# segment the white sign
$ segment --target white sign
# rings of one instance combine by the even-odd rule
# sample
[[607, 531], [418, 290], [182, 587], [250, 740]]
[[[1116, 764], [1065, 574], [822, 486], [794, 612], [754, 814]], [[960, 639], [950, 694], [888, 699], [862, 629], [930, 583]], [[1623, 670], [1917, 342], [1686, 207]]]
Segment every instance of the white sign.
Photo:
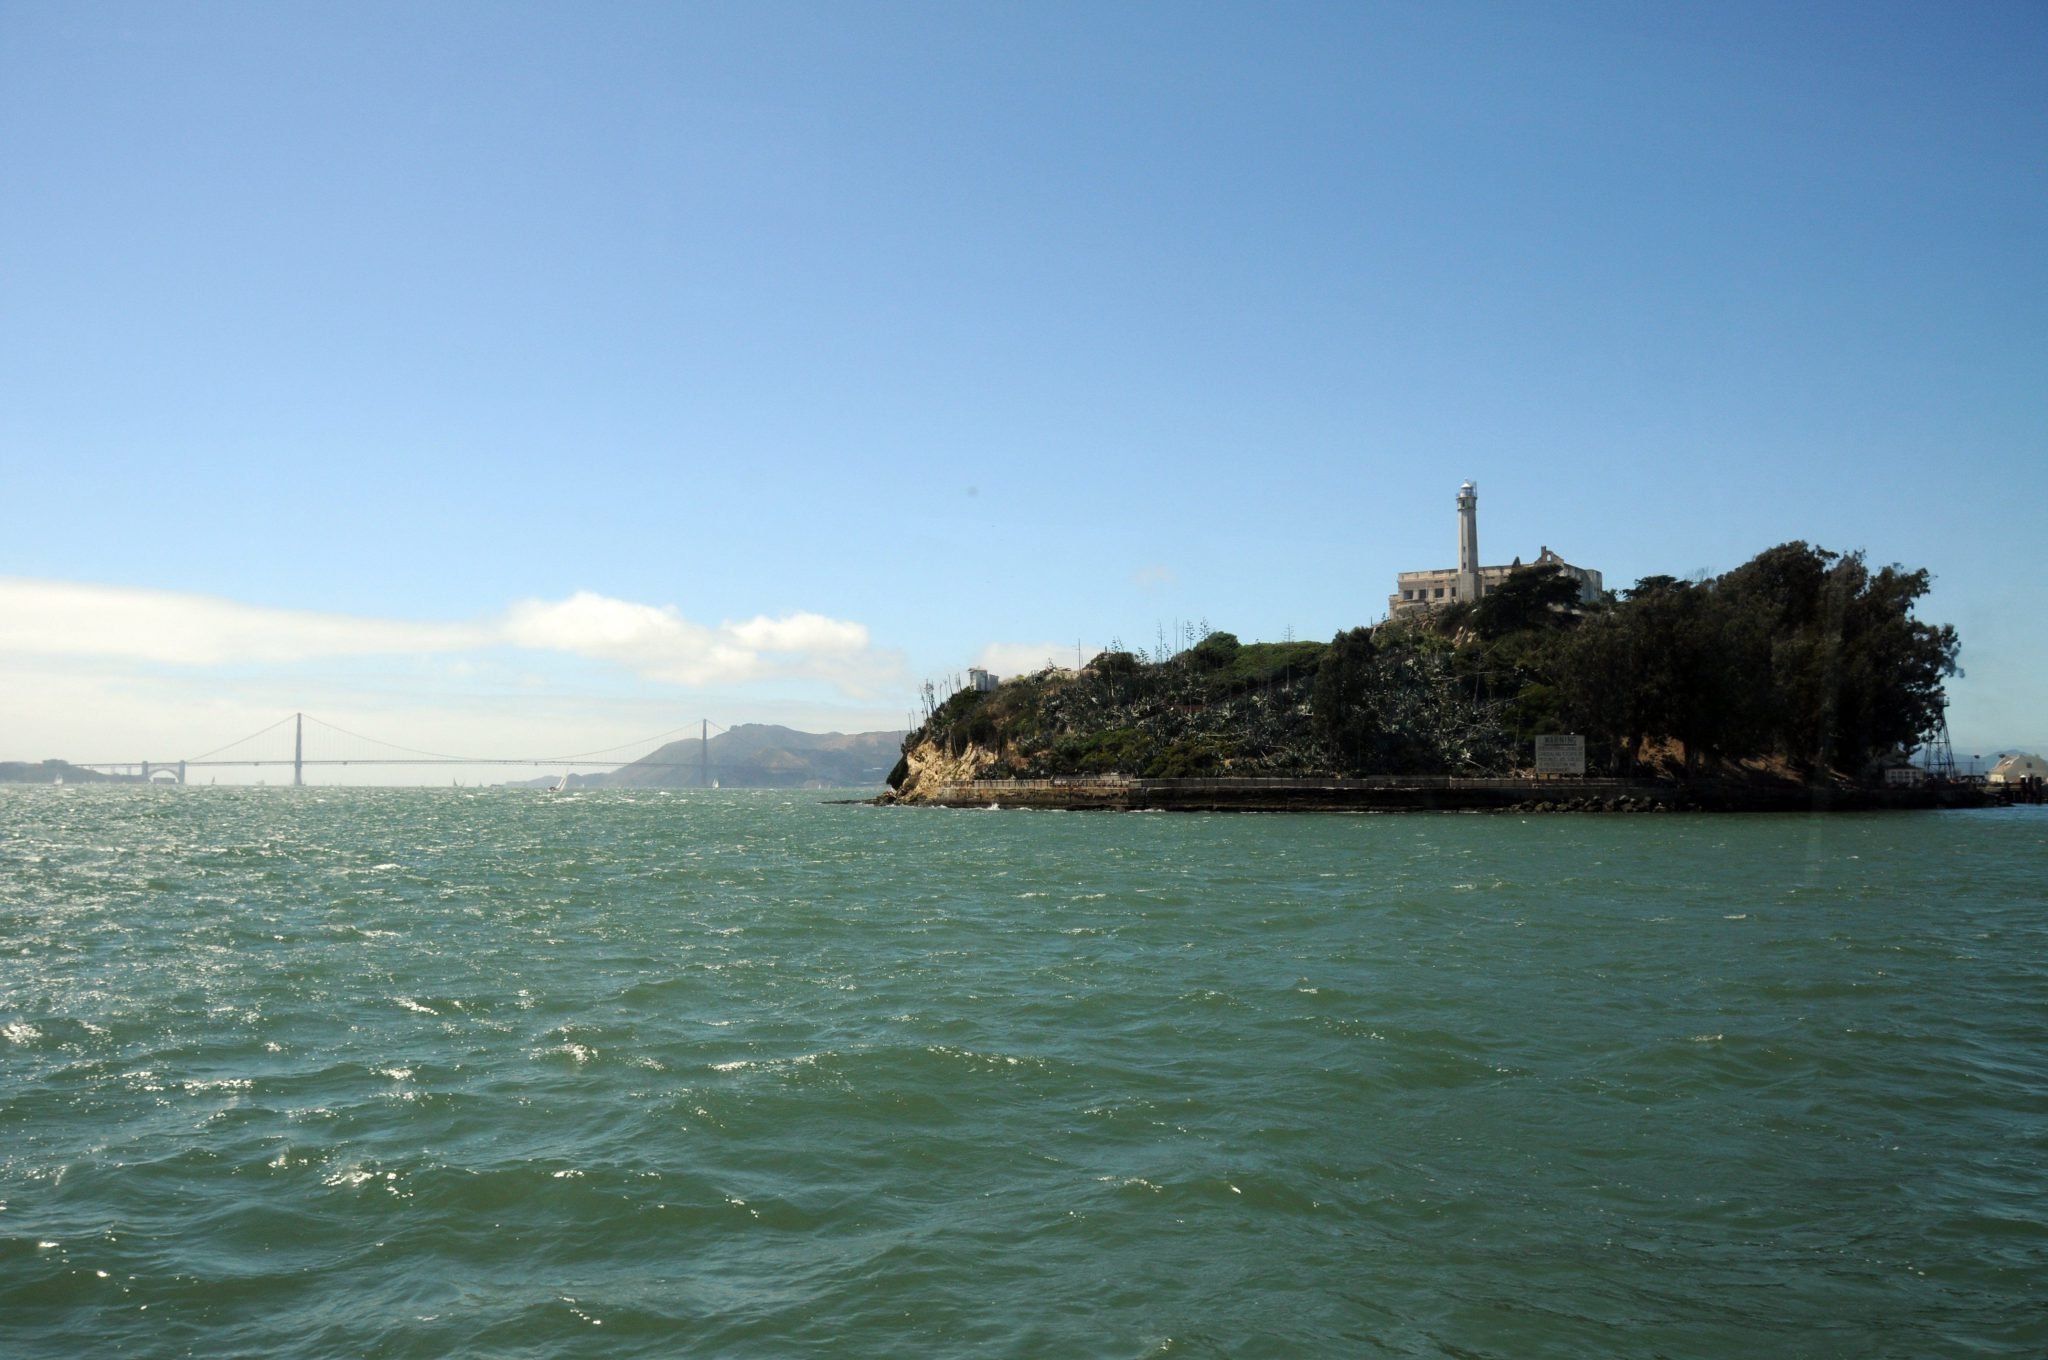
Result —
[[1582, 734], [1543, 734], [1535, 737], [1535, 770], [1537, 774], [1583, 776], [1585, 771], [1585, 743]]

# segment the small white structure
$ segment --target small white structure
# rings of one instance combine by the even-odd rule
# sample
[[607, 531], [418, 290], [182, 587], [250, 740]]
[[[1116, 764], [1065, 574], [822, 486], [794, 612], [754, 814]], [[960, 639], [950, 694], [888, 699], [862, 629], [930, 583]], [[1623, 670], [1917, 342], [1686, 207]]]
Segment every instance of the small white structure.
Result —
[[1985, 777], [1990, 785], [2016, 784], [2026, 779], [2048, 780], [2048, 762], [2038, 755], [2015, 753], [2002, 758]]
[[969, 688], [977, 692], [987, 692], [995, 690], [999, 683], [999, 677], [982, 668], [969, 668], [968, 673]]

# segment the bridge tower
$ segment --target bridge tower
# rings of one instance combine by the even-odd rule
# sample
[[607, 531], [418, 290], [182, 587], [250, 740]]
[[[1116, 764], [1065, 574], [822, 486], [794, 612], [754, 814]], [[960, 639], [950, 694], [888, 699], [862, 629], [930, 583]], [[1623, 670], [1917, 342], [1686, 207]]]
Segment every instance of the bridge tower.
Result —
[[294, 787], [303, 786], [303, 713], [297, 713], [295, 717]]

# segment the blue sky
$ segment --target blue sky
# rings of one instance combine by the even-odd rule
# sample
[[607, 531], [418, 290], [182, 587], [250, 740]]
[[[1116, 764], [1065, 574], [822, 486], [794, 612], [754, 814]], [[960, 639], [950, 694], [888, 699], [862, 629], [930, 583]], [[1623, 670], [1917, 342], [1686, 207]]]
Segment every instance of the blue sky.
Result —
[[297, 709], [436, 750], [580, 750], [708, 718], [851, 730], [900, 725], [921, 679], [1206, 621], [1249, 638], [1318, 637], [1380, 617], [1396, 570], [1452, 564], [1456, 484], [1477, 480], [1486, 561], [1555, 549], [1623, 587], [1645, 574], [1720, 571], [1794, 537], [1932, 571], [1924, 614], [1964, 634], [1950, 721], [1964, 751], [2048, 746], [2048, 605], [2033, 527], [2048, 502], [2048, 24], [2040, 4], [1646, 5], [82, 5], [0, 2], [0, 666], [0, 757], [194, 754]]

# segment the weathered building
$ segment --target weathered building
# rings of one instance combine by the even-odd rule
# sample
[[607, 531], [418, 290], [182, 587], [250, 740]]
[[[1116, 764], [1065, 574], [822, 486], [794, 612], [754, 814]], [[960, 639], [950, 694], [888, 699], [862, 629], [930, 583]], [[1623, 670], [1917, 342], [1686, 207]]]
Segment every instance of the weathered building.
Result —
[[2048, 779], [2048, 762], [2036, 755], [2024, 753], [2014, 753], [2001, 758], [1986, 777], [1989, 784], [2018, 784], [2030, 778], [2035, 780]]
[[1395, 591], [1389, 598], [1389, 615], [1479, 599], [1504, 582], [1511, 573], [1527, 566], [1551, 566], [1580, 585], [1580, 599], [1588, 602], [1600, 595], [1604, 589], [1600, 572], [1568, 563], [1544, 545], [1534, 562], [1525, 564], [1519, 557], [1506, 566], [1480, 566], [1476, 516], [1476, 484], [1467, 480], [1461, 487], [1457, 498], [1459, 561], [1455, 568], [1399, 572]]

